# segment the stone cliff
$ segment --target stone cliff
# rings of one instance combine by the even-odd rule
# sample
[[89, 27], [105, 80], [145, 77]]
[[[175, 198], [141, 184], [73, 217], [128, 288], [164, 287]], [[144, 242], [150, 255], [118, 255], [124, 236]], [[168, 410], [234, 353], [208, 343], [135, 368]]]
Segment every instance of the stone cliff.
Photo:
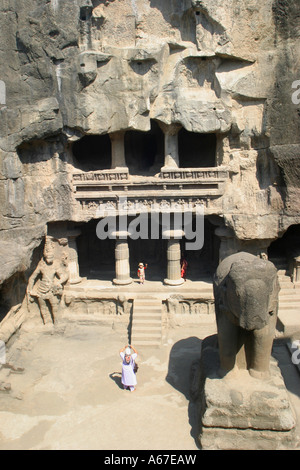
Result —
[[[299, 79], [299, 0], [174, 0], [167, 2], [156, 0], [38, 0], [2, 0], [0, 7], [0, 79], [5, 86], [0, 106], [0, 243], [1, 263], [0, 276], [3, 316], [12, 307], [22, 301], [28, 278], [41, 255], [41, 245], [49, 223], [64, 222], [83, 222], [87, 219], [74, 195], [71, 175], [89, 159], [88, 150], [79, 164], [73, 151], [74, 144], [86, 136], [103, 136], [130, 131], [149, 132], [154, 121], [166, 134], [176, 128], [195, 134], [214, 134], [216, 138], [216, 166], [226, 168], [229, 174], [224, 194], [211, 203], [209, 214], [218, 217], [218, 232], [223, 238], [234, 237], [237, 249], [243, 244], [257, 244], [265, 249], [286, 232], [289, 227], [300, 223], [299, 203], [300, 189], [299, 157], [300, 147], [299, 99], [292, 99], [294, 83]], [[99, 169], [102, 150], [99, 146]]]

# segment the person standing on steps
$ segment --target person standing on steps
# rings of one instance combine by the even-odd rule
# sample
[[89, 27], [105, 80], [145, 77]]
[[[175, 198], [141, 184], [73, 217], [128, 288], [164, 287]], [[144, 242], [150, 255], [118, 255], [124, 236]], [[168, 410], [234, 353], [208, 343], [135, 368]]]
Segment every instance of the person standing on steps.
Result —
[[120, 355], [122, 359], [122, 377], [121, 381], [125, 391], [129, 388], [131, 392], [135, 391], [136, 389], [137, 382], [135, 370], [135, 360], [137, 356], [137, 351], [132, 345], [128, 345], [120, 350]]
[[144, 284], [145, 278], [145, 268], [146, 270], [148, 266], [149, 265], [145, 264], [145, 267], [143, 263], [139, 263], [138, 268], [137, 274], [138, 274], [140, 284]]

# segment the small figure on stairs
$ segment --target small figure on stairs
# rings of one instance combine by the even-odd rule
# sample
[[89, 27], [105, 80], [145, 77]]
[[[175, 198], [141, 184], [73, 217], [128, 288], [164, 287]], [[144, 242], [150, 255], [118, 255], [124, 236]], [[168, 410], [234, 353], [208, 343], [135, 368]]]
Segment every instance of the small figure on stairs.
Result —
[[138, 267], [137, 276], [138, 274], [140, 284], [144, 284], [145, 278], [145, 268], [146, 270], [148, 266], [149, 265], [145, 264], [145, 267], [143, 263], [139, 263]]

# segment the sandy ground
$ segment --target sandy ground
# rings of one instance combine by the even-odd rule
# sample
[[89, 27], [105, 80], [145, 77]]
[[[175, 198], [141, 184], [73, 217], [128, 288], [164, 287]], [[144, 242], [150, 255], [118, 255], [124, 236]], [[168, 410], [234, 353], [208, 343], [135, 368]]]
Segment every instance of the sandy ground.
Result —
[[[12, 383], [10, 393], [0, 392], [0, 450], [69, 450], [76, 449], [129, 450], [198, 450], [195, 404], [189, 398], [189, 376], [191, 364], [200, 354], [201, 339], [215, 333], [215, 324], [213, 320], [204, 325], [179, 327], [169, 330], [160, 349], [139, 350], [138, 386], [135, 392], [124, 391], [120, 383], [121, 361], [118, 350], [127, 343], [126, 330], [98, 324], [79, 325], [74, 323], [59, 324], [53, 332], [42, 330], [33, 332], [25, 330], [15, 338], [7, 354], [9, 361], [24, 368], [24, 372], [19, 374], [6, 369], [0, 371], [1, 380]], [[273, 350], [282, 364], [287, 378], [287, 386], [300, 423], [300, 377], [288, 354], [285, 346], [277, 345]]]

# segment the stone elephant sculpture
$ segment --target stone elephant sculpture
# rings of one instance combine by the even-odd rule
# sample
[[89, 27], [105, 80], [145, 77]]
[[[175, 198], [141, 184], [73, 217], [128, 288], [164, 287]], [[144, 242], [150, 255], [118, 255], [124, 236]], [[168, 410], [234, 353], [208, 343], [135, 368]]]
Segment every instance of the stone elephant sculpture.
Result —
[[265, 378], [269, 376], [269, 365], [277, 318], [279, 285], [276, 266], [269, 261], [244, 252], [239, 252], [224, 259], [217, 268], [213, 281], [220, 361], [220, 375], [223, 376], [234, 369], [247, 369], [252, 376], [258, 378]]

